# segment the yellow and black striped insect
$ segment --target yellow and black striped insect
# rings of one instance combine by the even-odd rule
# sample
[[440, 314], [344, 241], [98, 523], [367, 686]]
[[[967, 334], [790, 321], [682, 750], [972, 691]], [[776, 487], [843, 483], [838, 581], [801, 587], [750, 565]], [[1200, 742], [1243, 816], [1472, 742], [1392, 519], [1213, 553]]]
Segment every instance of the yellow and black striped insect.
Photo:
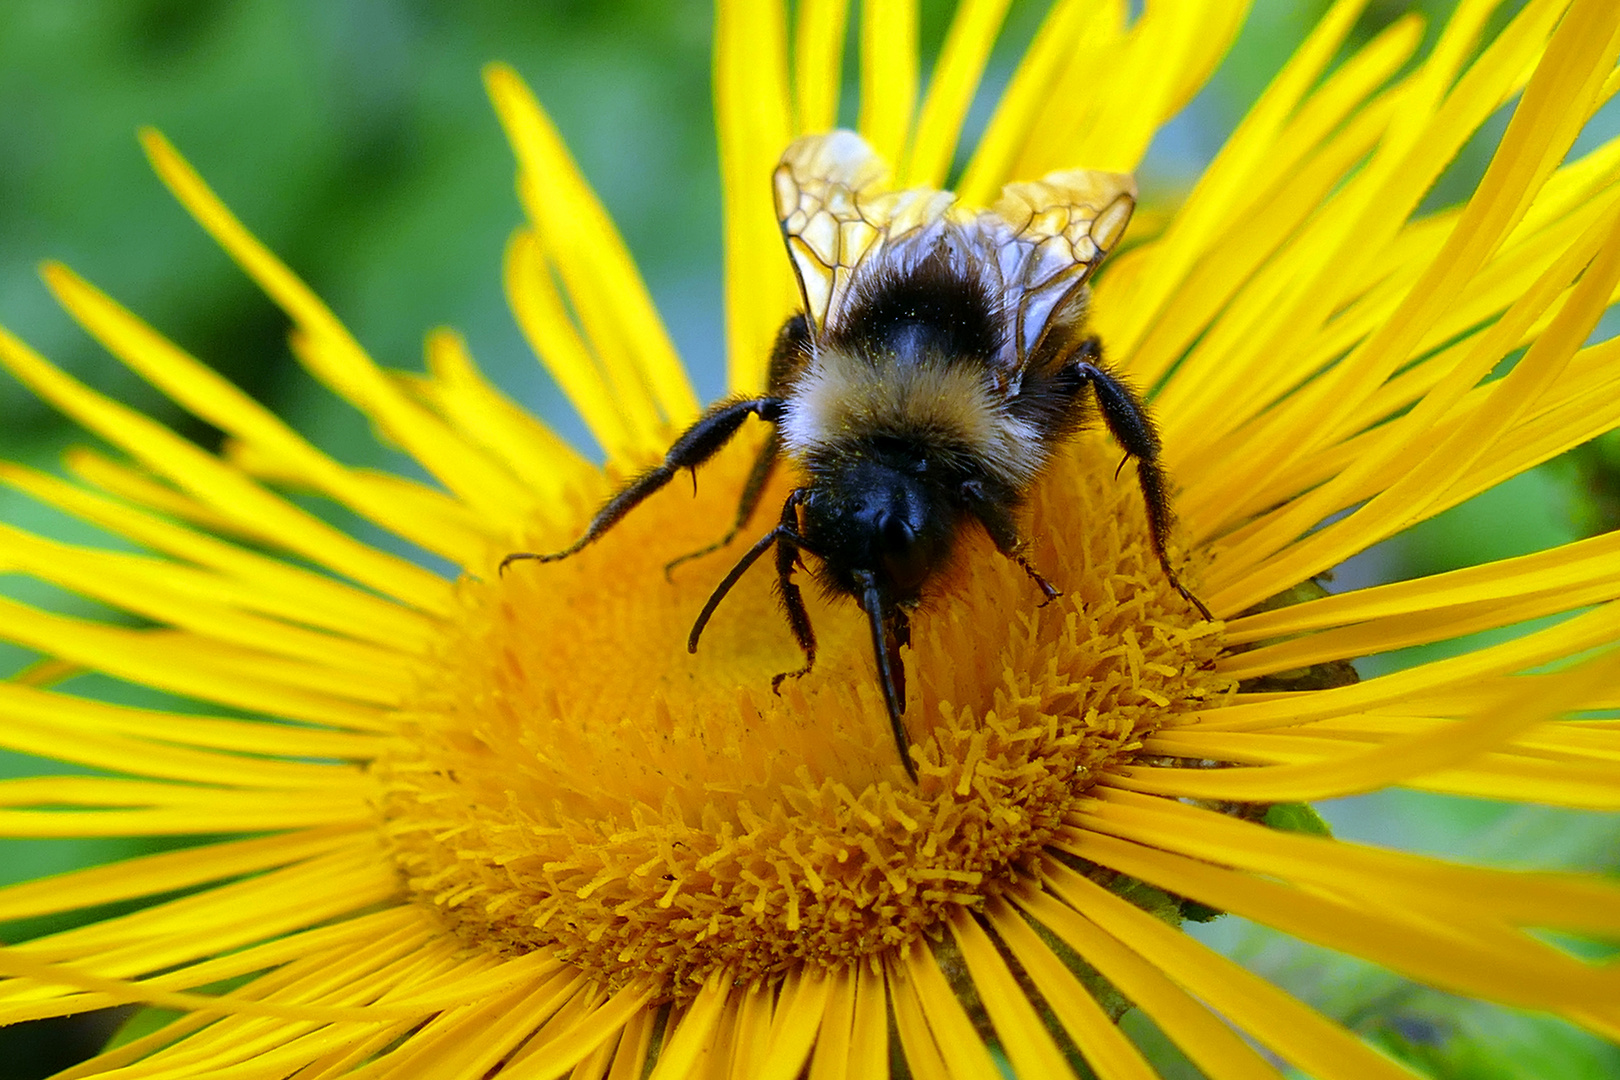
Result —
[[717, 586], [695, 621], [688, 643], [692, 652], [716, 607], [745, 572], [774, 545], [779, 596], [805, 665], [772, 681], [805, 675], [815, 663], [816, 640], [794, 573], [805, 564], [828, 593], [855, 598], [869, 624], [879, 681], [902, 764], [916, 778], [904, 725], [905, 679], [900, 649], [909, 642], [909, 613], [948, 560], [961, 530], [976, 526], [1026, 571], [1048, 601], [1060, 594], [1026, 559], [1017, 514], [1058, 447], [1096, 414], [1136, 464], [1155, 553], [1171, 584], [1208, 619], [1210, 613], [1178, 580], [1165, 550], [1172, 517], [1154, 424], [1136, 391], [1108, 369], [1099, 340], [1085, 331], [1090, 276], [1123, 235], [1135, 206], [1135, 184], [1129, 175], [1077, 169], [1007, 186], [989, 209], [966, 208], [949, 191], [889, 188], [887, 167], [857, 134], [837, 131], [801, 139], [789, 147], [772, 177], [776, 209], [804, 303], [777, 335], [764, 395], [726, 399], [709, 408], [671, 447], [662, 463], [635, 479], [603, 506], [576, 543], [554, 554], [515, 552], [502, 561], [564, 559], [595, 540], [678, 472], [705, 464], [753, 415], [774, 426], [744, 489], [734, 527], [720, 543], [677, 562], [721, 548], [746, 526], [775, 467], [785, 457], [804, 477], [782, 505], [778, 523], [749, 549]]

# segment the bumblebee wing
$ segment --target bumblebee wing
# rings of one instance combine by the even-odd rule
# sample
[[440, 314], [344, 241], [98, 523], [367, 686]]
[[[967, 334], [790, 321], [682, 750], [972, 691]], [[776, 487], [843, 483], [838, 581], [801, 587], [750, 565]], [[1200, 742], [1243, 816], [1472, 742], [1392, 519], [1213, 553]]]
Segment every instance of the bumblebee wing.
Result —
[[1013, 329], [1012, 386], [1028, 364], [1065, 302], [1079, 290], [1122, 236], [1134, 210], [1136, 187], [1132, 175], [1077, 169], [1051, 173], [1040, 181], [1007, 184], [997, 202], [980, 220], [1000, 271], [1005, 309]]
[[838, 321], [853, 279], [862, 266], [874, 262], [899, 239], [939, 227], [955, 200], [950, 193], [925, 188], [889, 191], [890, 170], [861, 137], [846, 129], [799, 139], [785, 151], [772, 179], [776, 210], [815, 338]]

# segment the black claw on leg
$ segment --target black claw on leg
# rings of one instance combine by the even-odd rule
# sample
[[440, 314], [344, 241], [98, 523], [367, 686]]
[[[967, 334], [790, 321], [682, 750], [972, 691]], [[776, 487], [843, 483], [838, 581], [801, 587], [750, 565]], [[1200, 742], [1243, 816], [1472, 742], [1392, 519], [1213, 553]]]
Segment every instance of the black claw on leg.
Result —
[[781, 696], [781, 683], [790, 678], [797, 679], [809, 673], [811, 669], [810, 664], [792, 671], [778, 673], [771, 678], [771, 685], [774, 695]]
[[1034, 582], [1044, 595], [1044, 601], [1038, 606], [1043, 608], [1062, 596], [1062, 592], [1045, 579], [1022, 554], [1015, 553], [1010, 556], [1026, 573]]

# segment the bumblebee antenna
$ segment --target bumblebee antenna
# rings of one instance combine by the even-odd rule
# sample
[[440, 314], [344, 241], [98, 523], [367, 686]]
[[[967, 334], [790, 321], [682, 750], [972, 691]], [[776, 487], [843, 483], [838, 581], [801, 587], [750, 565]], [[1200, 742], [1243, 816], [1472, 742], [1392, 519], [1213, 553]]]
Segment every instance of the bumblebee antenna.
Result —
[[752, 565], [778, 540], [783, 528], [779, 526], [766, 534], [737, 562], [711, 594], [696, 619], [689, 635], [688, 652], [695, 654], [703, 631], [715, 611], [728, 593]]
[[863, 588], [862, 605], [868, 617], [880, 681], [889, 718], [901, 762], [913, 784], [918, 782], [918, 775], [911, 758], [909, 738], [902, 719], [903, 705], [895, 677], [894, 666], [899, 660], [898, 654], [891, 658], [882, 601], [873, 572], [856, 570], [855, 579]]
[[[695, 653], [702, 633], [720, 603], [751, 566], [774, 544], [779, 544], [779, 593], [787, 614], [791, 631], [806, 656], [804, 668], [790, 674], [796, 676], [808, 673], [815, 658], [815, 639], [797, 587], [791, 581], [793, 567], [801, 550], [814, 555], [819, 553], [805, 544], [797, 529], [797, 508], [806, 496], [806, 489], [800, 488], [790, 493], [784, 503], [780, 523], [757, 541], [737, 562], [711, 594], [694, 623], [688, 639], [688, 653]], [[785, 675], [778, 675], [773, 681], [773, 689], [777, 689]]]

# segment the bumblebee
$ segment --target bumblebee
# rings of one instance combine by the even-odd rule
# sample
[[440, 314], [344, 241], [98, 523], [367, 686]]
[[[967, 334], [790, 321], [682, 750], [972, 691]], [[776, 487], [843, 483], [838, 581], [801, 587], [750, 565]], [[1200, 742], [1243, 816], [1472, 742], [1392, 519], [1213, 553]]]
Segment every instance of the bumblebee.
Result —
[[697, 469], [728, 443], [751, 415], [773, 426], [744, 487], [734, 525], [722, 540], [671, 565], [720, 549], [746, 527], [777, 464], [786, 457], [806, 479], [787, 496], [776, 525], [749, 548], [714, 590], [697, 617], [687, 643], [691, 652], [722, 599], [754, 563], [774, 547], [778, 595], [805, 664], [773, 678], [773, 689], [813, 668], [817, 643], [794, 572], [805, 564], [828, 593], [853, 597], [868, 621], [881, 689], [901, 762], [916, 781], [904, 722], [906, 687], [901, 649], [909, 643], [909, 619], [930, 580], [947, 565], [961, 530], [982, 527], [1001, 554], [1020, 565], [1049, 603], [1060, 594], [1027, 559], [1017, 517], [1028, 493], [1063, 442], [1084, 427], [1096, 412], [1136, 467], [1154, 552], [1170, 584], [1208, 620], [1210, 613], [1178, 580], [1165, 550], [1172, 518], [1156, 429], [1139, 395], [1106, 365], [1098, 338], [1085, 332], [1089, 277], [1121, 239], [1135, 206], [1135, 184], [1129, 175], [1079, 169], [1055, 172], [1038, 181], [1009, 184], [987, 211], [961, 206], [952, 193], [927, 189], [891, 190], [886, 166], [857, 134], [838, 131], [800, 139], [787, 149], [773, 175], [774, 202], [803, 303], [776, 337], [764, 395], [720, 401], [677, 438], [661, 463], [637, 477], [604, 505], [577, 541], [556, 553], [516, 552], [501, 561], [564, 559], [591, 543], [683, 469]]

